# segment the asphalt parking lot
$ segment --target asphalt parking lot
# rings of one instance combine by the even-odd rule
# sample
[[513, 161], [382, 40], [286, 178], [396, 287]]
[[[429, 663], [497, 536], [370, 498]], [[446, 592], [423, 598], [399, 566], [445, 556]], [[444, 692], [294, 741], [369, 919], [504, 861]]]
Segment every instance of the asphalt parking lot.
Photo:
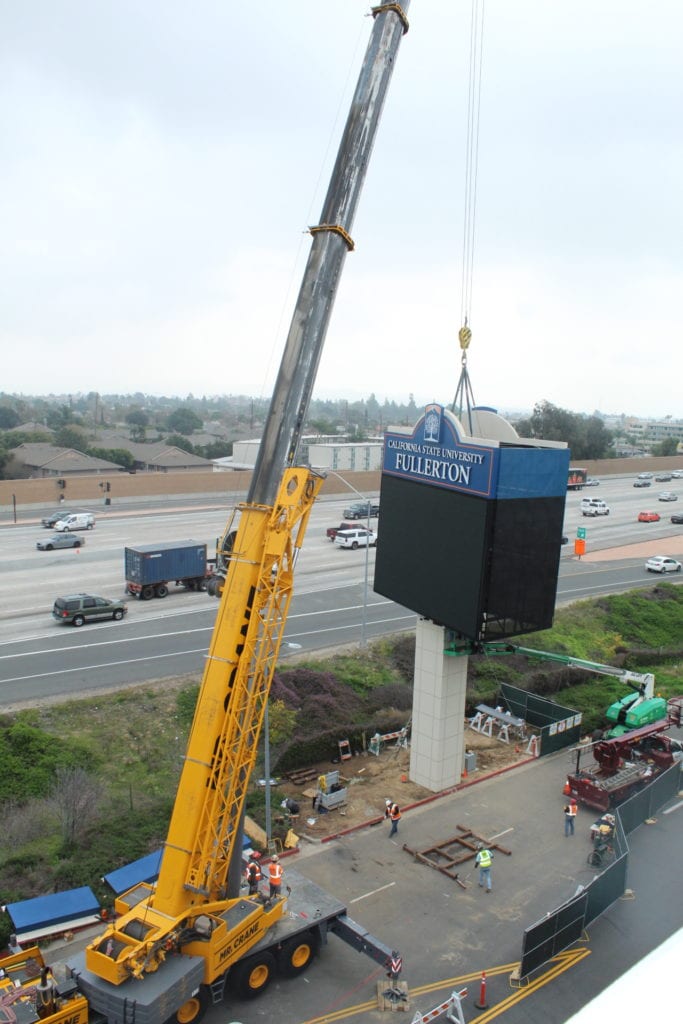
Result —
[[[596, 870], [586, 863], [591, 847], [588, 831], [596, 813], [581, 808], [574, 837], [564, 838], [562, 787], [570, 755], [563, 751], [404, 813], [396, 840], [388, 839], [388, 825], [365, 829], [297, 855], [288, 863], [346, 903], [349, 915], [403, 955], [410, 998], [408, 1020], [437, 1006], [455, 988], [469, 987], [469, 995], [464, 1001], [465, 1021], [502, 1019], [511, 1024], [533, 1021], [560, 1024], [683, 924], [678, 854], [683, 836], [683, 803], [632, 833], [628, 886], [633, 891], [590, 926], [590, 934], [563, 960], [534, 974], [529, 983], [519, 987], [510, 979], [521, 954], [523, 932], [591, 880]], [[255, 1002], [229, 1004], [227, 1018], [247, 1024], [259, 1020], [277, 1020], [280, 1024], [387, 1019], [376, 1007], [376, 986], [385, 976], [373, 962], [332, 937], [315, 964], [300, 978], [276, 982]], [[402, 848], [421, 849], [455, 836], [458, 823], [509, 848], [510, 856], [494, 851], [492, 895], [479, 888], [474, 866], [464, 865], [461, 874], [466, 890], [439, 872], [418, 862]], [[674, 870], [679, 877], [675, 900], [660, 881]], [[486, 972], [486, 1011], [477, 1010], [482, 972]], [[210, 1011], [210, 1021], [226, 1020], [226, 1006]]]

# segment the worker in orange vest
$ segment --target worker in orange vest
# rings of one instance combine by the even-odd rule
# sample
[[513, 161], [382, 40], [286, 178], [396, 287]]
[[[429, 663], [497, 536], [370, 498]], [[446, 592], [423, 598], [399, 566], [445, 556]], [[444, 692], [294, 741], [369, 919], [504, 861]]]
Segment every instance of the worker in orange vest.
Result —
[[572, 797], [564, 808], [565, 820], [565, 837], [574, 835], [574, 825], [577, 812], [577, 803], [576, 799]]
[[273, 855], [269, 867], [270, 898], [280, 895], [283, 875], [283, 871], [277, 855]]
[[259, 883], [262, 877], [259, 861], [260, 855], [258, 852], [254, 852], [249, 860], [246, 871], [246, 876], [249, 887], [248, 895], [254, 895], [258, 893]]
[[396, 803], [388, 799], [385, 802], [385, 818], [391, 820], [391, 829], [389, 835], [389, 839], [397, 833], [398, 823], [401, 817], [400, 809]]

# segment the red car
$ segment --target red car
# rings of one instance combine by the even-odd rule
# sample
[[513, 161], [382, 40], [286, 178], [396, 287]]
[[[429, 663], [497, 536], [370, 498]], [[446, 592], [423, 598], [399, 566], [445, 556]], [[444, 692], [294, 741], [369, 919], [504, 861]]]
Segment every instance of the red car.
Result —
[[660, 516], [657, 512], [651, 511], [644, 511], [639, 513], [638, 518], [638, 522], [656, 522], [660, 521]]

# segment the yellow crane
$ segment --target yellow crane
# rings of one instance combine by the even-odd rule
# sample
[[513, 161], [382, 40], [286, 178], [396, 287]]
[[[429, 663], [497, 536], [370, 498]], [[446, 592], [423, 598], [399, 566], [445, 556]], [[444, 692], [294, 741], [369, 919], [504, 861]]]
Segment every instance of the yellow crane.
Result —
[[249, 492], [226, 530], [219, 549], [218, 612], [156, 886], [140, 885], [116, 900], [117, 919], [69, 965], [92, 1009], [118, 1024], [163, 1024], [166, 1020], [195, 1024], [210, 1003], [222, 1000], [226, 985], [236, 982], [247, 996], [266, 986], [277, 959], [287, 974], [302, 970], [330, 930], [381, 962], [390, 951], [347, 918], [342, 904], [316, 891], [314, 905], [324, 907], [318, 921], [288, 933], [282, 926], [287, 896], [266, 899], [239, 895], [241, 821], [267, 701], [291, 599], [296, 558], [323, 477], [296, 463], [296, 454], [344, 260], [353, 245], [351, 230], [376, 131], [402, 36], [407, 29], [408, 1], [374, 6], [372, 31], [318, 226], [311, 227], [311, 249], [294, 312]]

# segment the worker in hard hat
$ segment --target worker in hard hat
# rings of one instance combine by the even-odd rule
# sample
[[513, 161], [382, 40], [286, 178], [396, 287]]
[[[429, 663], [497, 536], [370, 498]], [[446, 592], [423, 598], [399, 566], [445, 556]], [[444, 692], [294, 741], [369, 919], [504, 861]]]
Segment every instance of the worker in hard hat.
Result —
[[283, 871], [277, 855], [273, 855], [268, 868], [270, 888], [269, 894], [270, 898], [280, 895], [283, 876]]
[[397, 833], [398, 823], [401, 817], [400, 809], [397, 804], [389, 799], [385, 800], [385, 819], [391, 820], [391, 829], [389, 834], [389, 838], [393, 837]]
[[477, 847], [477, 853], [475, 859], [475, 865], [479, 870], [479, 887], [485, 888], [487, 894], [491, 892], [491, 868], [493, 857], [493, 853], [481, 842]]
[[564, 833], [565, 837], [572, 836], [575, 834], [575, 820], [577, 813], [578, 807], [576, 799], [572, 797], [564, 807], [565, 825]]
[[260, 855], [259, 851], [253, 852], [247, 865], [246, 876], [249, 888], [248, 895], [256, 895], [259, 890], [259, 883], [262, 877], [260, 862]]

